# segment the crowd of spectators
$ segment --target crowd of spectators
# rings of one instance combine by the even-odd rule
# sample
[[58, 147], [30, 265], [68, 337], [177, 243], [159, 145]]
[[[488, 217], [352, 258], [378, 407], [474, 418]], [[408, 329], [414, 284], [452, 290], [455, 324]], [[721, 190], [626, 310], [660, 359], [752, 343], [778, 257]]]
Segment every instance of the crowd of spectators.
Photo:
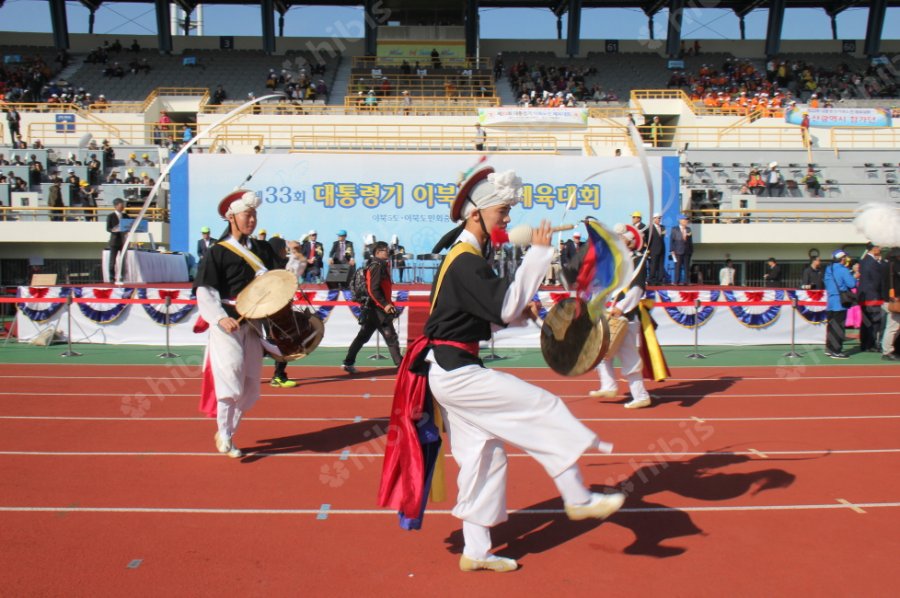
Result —
[[844, 62], [834, 68], [820, 67], [800, 59], [788, 60], [774, 58], [765, 63], [763, 69], [750, 60], [730, 57], [719, 67], [713, 64], [703, 64], [697, 72], [674, 71], [669, 79], [668, 87], [682, 89], [696, 102], [709, 107], [716, 107], [740, 113], [747, 113], [759, 110], [770, 116], [780, 116], [782, 110], [797, 102], [806, 103], [811, 108], [832, 107], [834, 102], [861, 98], [894, 97], [898, 95], [897, 80], [891, 69], [870, 66], [863, 70], [854, 70]]
[[585, 81], [588, 76], [596, 74], [597, 70], [592, 66], [575, 67], [538, 64], [530, 65], [523, 59], [508, 68], [509, 83], [519, 100], [519, 106], [542, 106], [546, 107], [573, 106], [580, 102], [603, 102], [618, 101], [618, 96], [613, 92], [604, 91], [598, 83], [588, 88]]
[[[0, 65], [0, 99], [9, 102], [41, 102], [50, 96], [43, 94], [48, 82], [57, 70], [49, 65], [39, 56], [20, 56], [20, 61]], [[61, 51], [56, 58], [63, 64], [69, 63], [66, 51]]]
[[[289, 100], [294, 102], [315, 101], [321, 99], [327, 101], [328, 89], [324, 79], [320, 78], [314, 81], [310, 76], [324, 75], [326, 68], [324, 64], [314, 64], [300, 67], [296, 75], [290, 70], [283, 67], [279, 73], [273, 67], [267, 72], [265, 84], [266, 88], [272, 91], [283, 91]], [[307, 68], [311, 68], [311, 73], [307, 74]]]

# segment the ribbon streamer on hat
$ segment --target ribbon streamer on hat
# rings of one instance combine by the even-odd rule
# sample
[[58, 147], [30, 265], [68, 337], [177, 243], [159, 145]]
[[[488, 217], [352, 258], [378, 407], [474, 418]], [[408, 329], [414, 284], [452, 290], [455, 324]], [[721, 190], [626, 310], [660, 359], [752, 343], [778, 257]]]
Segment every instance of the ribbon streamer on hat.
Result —
[[162, 184], [167, 178], [169, 173], [174, 166], [189, 149], [200, 140], [209, 137], [211, 133], [221, 126], [240, 114], [249, 107], [255, 104], [266, 100], [284, 97], [284, 93], [276, 93], [257, 98], [242, 104], [202, 131], [198, 132], [189, 142], [185, 143], [160, 173], [158, 178], [144, 202], [139, 213], [134, 219], [123, 247], [122, 251], [118, 254], [115, 266], [115, 281], [121, 281], [123, 265], [137, 229], [144, 217], [150, 205], [155, 199], [158, 194]]

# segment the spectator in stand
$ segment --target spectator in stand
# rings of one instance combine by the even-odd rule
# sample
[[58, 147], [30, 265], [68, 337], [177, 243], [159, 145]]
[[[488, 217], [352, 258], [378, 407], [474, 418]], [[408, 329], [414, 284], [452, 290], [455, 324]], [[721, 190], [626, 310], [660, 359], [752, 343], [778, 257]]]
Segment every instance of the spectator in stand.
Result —
[[811, 259], [810, 263], [803, 271], [801, 277], [801, 289], [808, 290], [820, 290], [824, 289], [824, 273], [821, 264], [821, 260], [818, 256]]
[[867, 252], [860, 261], [859, 273], [858, 297], [862, 318], [860, 333], [860, 349], [864, 352], [880, 352], [881, 348], [880, 335], [883, 327], [882, 316], [882, 308], [884, 291], [883, 286], [884, 278], [882, 270], [883, 266], [880, 247], [870, 242], [866, 245]]
[[63, 208], [65, 207], [63, 201], [61, 187], [62, 181], [59, 177], [55, 176], [51, 180], [51, 186], [48, 193], [48, 204], [51, 208], [51, 221], [62, 221], [64, 218], [64, 212]]
[[130, 51], [135, 53], [140, 52], [141, 48], [136, 39], [133, 39], [132, 44], [131, 44], [129, 49]]
[[480, 123], [476, 123], [475, 128], [475, 142], [474, 146], [476, 151], [484, 151], [487, 136], [485, 132]]
[[95, 186], [101, 184], [101, 164], [97, 157], [97, 155], [92, 153], [88, 162], [87, 167], [88, 168], [87, 177], [90, 184]]
[[6, 117], [10, 138], [11, 145], [16, 139], [19, 134], [20, 130], [21, 117], [15, 106], [6, 107]]
[[212, 100], [210, 103], [214, 105], [218, 105], [222, 104], [227, 97], [227, 93], [224, 89], [223, 85], [219, 84], [216, 88], [212, 95]]
[[150, 158], [149, 154], [147, 153], [143, 153], [141, 157], [141, 161], [140, 166], [144, 166], [155, 167], [156, 165]]
[[810, 197], [820, 197], [821, 185], [813, 167], [809, 167], [806, 174], [801, 182], [806, 185], [807, 191]]
[[841, 302], [841, 293], [849, 293], [856, 285], [856, 280], [846, 265], [849, 256], [841, 249], [834, 251], [832, 255], [833, 263], [825, 269], [824, 282], [827, 295], [827, 311], [828, 323], [826, 333], [826, 343], [825, 356], [837, 359], [846, 359], [850, 357], [843, 352], [843, 345], [845, 338], [845, 322], [849, 305]]
[[756, 196], [762, 195], [766, 188], [766, 184], [757, 168], [753, 168], [750, 173], [746, 182], [746, 186], [749, 192], [750, 193]]
[[29, 187], [34, 188], [39, 187], [43, 180], [44, 170], [43, 163], [36, 158], [36, 155], [33, 154], [29, 163]]
[[811, 144], [811, 139], [809, 131], [810, 125], [810, 119], [809, 115], [807, 111], [803, 111], [802, 114], [801, 124], [800, 124], [802, 140], [803, 145], [808, 148]]
[[781, 268], [774, 257], [770, 257], [767, 261], [767, 268], [766, 272], [763, 276], [764, 286], [771, 287], [777, 287], [781, 286]]
[[99, 195], [99, 192], [96, 188], [89, 185], [88, 181], [82, 180], [79, 184], [80, 189], [81, 205], [85, 208], [94, 208], [92, 209], [85, 209], [85, 220], [94, 222], [97, 221], [97, 199]]
[[120, 179], [118, 170], [113, 169], [107, 177], [106, 182], [108, 184], [122, 184], [123, 181]]
[[125, 164], [130, 167], [137, 167], [141, 166], [141, 162], [138, 158], [136, 153], [132, 152], [129, 156]]
[[132, 168], [128, 168], [126, 171], [126, 177], [124, 181], [125, 184], [136, 185], [140, 183], [140, 178], [135, 175], [135, 170]]
[[735, 275], [736, 271], [734, 267], [731, 259], [726, 259], [725, 264], [719, 271], [719, 286], [735, 286]]
[[778, 163], [773, 161], [769, 164], [769, 168], [765, 172], [763, 177], [766, 184], [767, 193], [769, 197], [783, 197], [785, 186], [784, 178], [778, 168]]
[[139, 184], [144, 186], [151, 187], [155, 184], [155, 180], [145, 172], [141, 172]]
[[653, 147], [659, 147], [661, 135], [662, 126], [660, 120], [658, 116], [654, 116], [651, 123], [650, 130], [650, 137]]

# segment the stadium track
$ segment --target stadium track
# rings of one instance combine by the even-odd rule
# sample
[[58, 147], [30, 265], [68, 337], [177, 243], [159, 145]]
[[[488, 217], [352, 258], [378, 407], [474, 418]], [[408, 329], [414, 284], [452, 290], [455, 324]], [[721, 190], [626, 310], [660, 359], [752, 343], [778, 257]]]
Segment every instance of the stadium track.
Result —
[[[292, 367], [300, 386], [292, 390], [263, 386], [263, 398], [247, 417], [236, 438], [247, 456], [235, 462], [213, 450], [214, 423], [198, 414], [199, 374], [188, 367], [56, 365], [10, 365], [0, 365], [0, 524], [4, 530], [2, 583], [9, 595], [264, 595], [395, 596], [402, 593], [481, 596], [503, 591], [532, 595], [538, 587], [554, 593], [640, 595], [663, 590], [675, 595], [769, 594], [879, 595], [900, 581], [894, 560], [900, 546], [900, 372], [890, 366], [806, 366], [799, 376], [775, 367], [676, 367], [673, 380], [648, 386], [660, 399], [653, 409], [626, 411], [615, 401], [587, 398], [596, 378], [560, 378], [545, 368], [516, 368], [513, 373], [560, 394], [576, 416], [617, 447], [613, 456], [587, 455], [582, 460], [586, 480], [597, 488], [621, 486], [630, 493], [624, 509], [604, 524], [568, 522], [552, 483], [537, 463], [511, 448], [508, 521], [493, 531], [499, 553], [519, 558], [523, 569], [511, 575], [463, 574], [455, 568], [461, 541], [459, 521], [448, 514], [453, 500], [432, 505], [421, 532], [401, 532], [395, 515], [375, 505], [392, 390], [392, 370], [367, 368], [352, 378], [333, 366]], [[448, 487], [454, 493], [455, 464], [448, 458]]]

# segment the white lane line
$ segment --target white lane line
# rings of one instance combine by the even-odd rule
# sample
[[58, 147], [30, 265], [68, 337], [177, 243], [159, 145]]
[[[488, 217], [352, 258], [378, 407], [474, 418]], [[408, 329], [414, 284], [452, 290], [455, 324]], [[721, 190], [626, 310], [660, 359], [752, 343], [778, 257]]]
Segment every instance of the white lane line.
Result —
[[749, 448], [748, 451], [749, 452], [758, 457], [763, 459], [767, 459], [768, 455], [762, 452], [752, 448]]
[[[850, 390], [846, 392], [834, 393], [755, 393], [739, 394], [727, 392], [718, 392], [706, 394], [680, 394], [676, 395], [661, 393], [660, 398], [664, 400], [683, 399], [739, 398], [760, 397], [770, 398], [827, 397], [838, 397], [855, 399], [860, 397], [877, 396], [889, 396], [900, 399], [900, 392], [895, 391], [873, 392], [859, 392]], [[21, 391], [15, 392], [0, 392], [0, 396], [23, 397], [54, 397], [69, 398], [114, 397], [123, 398], [137, 396], [143, 396], [149, 398], [160, 397], [167, 398], [182, 397], [197, 398], [200, 393], [169, 393], [149, 390], [145, 393], [138, 389], [132, 389], [132, 391], [115, 393], [102, 393], [38, 392]], [[292, 393], [262, 393], [260, 397], [267, 398], [279, 397], [292, 400], [305, 399], [337, 398], [393, 398], [393, 394], [380, 394], [366, 393], [366, 395], [355, 394], [305, 393], [300, 386], [300, 392]], [[558, 394], [562, 399], [588, 399], [587, 393], [583, 394]], [[657, 391], [665, 390], [660, 387]]]
[[[215, 508], [119, 507], [52, 507], [0, 506], [0, 512], [49, 513], [98, 513], [117, 514], [126, 513], [175, 514], [282, 515], [304, 515], [319, 516], [327, 509], [327, 515], [388, 515], [396, 518], [396, 511], [381, 509], [337, 509], [329, 504], [316, 509], [237, 509]], [[693, 506], [622, 508], [617, 513], [715, 512], [793, 511], [800, 510], [843, 510], [848, 507], [844, 504], [829, 503], [823, 504], [750, 505], [746, 506]], [[566, 512], [562, 509], [521, 509], [507, 512], [512, 516], [529, 515], [560, 515]], [[900, 502], [855, 503], [858, 509], [900, 508]], [[453, 515], [450, 509], [430, 509], [426, 512], [430, 515]]]
[[[726, 417], [722, 418], [710, 417], [657, 418], [643, 417], [621, 418], [579, 418], [581, 422], [628, 423], [640, 423], [644, 422], [663, 423], [694, 422], [698, 423], [731, 422], [775, 422], [779, 421], [790, 422], [819, 421], [886, 420], [900, 419], [900, 415], [852, 415], [850, 416], [808, 416], [766, 417]], [[147, 417], [143, 416], [131, 417], [126, 416], [110, 417], [76, 416], [0, 416], [0, 420], [71, 421], [153, 421], [161, 422], [184, 421], [199, 423], [208, 423], [211, 418], [201, 417]], [[243, 417], [242, 421], [259, 421], [290, 422], [294, 421], [309, 422], [349, 422], [358, 423], [365, 422], [388, 421], [390, 418], [378, 417], [365, 418], [362, 416], [351, 417]]]
[[[57, 456], [96, 457], [215, 457], [221, 459], [221, 454], [214, 452], [145, 452], [111, 451], [104, 452], [88, 451], [0, 451], [0, 456]], [[759, 452], [751, 449], [744, 451], [650, 452], [616, 452], [612, 454], [585, 454], [582, 458], [609, 458], [632, 457], [670, 458], [720, 455], [725, 456], [759, 456]], [[900, 448], [889, 448], [885, 449], [855, 449], [766, 451], [765, 456], [817, 456], [879, 454], [900, 454]], [[286, 453], [274, 451], [245, 451], [245, 457], [254, 457], [259, 456], [285, 458], [338, 458], [342, 453], [316, 453], [304, 452]], [[384, 453], [358, 453], [350, 452], [348, 458], [382, 458]], [[531, 457], [524, 453], [509, 453], [508, 458], [520, 458]], [[446, 457], [451, 458], [451, 454], [447, 452]]]
[[855, 512], [859, 514], [864, 514], [867, 512], [863, 509], [859, 507], [861, 506], [850, 502], [842, 498], [837, 498], [837, 502], [849, 508]]

